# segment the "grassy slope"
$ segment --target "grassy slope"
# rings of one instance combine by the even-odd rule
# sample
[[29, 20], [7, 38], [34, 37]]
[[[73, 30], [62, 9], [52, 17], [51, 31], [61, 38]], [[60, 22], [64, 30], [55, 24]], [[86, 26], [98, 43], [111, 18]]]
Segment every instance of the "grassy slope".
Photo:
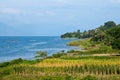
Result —
[[76, 79], [77, 80], [81, 80], [88, 75], [94, 76], [98, 78], [99, 79], [104, 79], [108, 78], [110, 80], [115, 80], [113, 79], [119, 80], [120, 78], [119, 73], [120, 75], [120, 58], [118, 57], [85, 57], [71, 57], [73, 58], [66, 56], [67, 57], [63, 56], [65, 57], [55, 58], [49, 58], [39, 62], [33, 63], [32, 64], [28, 62], [29, 63], [24, 62], [24, 61], [18, 64], [11, 65], [6, 67], [0, 68], [0, 73], [5, 75], [0, 76], [1, 77], [0, 80], [27, 80], [44, 80], [48, 79], [53, 80], [72, 80]]
[[85, 39], [81, 40], [83, 39], [79, 40], [73, 41], [67, 44], [69, 46], [78, 46], [83, 49], [81, 51], [85, 53], [98, 54], [119, 54], [120, 52], [120, 50], [114, 50], [110, 47], [112, 46], [107, 46], [102, 43], [95, 43], [90, 41], [90, 38], [86, 38], [88, 39]]
[[89, 49], [87, 48], [91, 46], [91, 45], [89, 41], [91, 39], [86, 39], [82, 40], [83, 39], [79, 40], [73, 41], [67, 44], [69, 46], [78, 46], [82, 48], [83, 49]]

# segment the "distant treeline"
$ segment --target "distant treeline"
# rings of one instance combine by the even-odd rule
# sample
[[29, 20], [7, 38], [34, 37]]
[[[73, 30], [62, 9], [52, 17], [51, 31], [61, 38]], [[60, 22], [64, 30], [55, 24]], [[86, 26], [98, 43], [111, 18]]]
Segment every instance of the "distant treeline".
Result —
[[78, 30], [74, 32], [68, 32], [62, 35], [61, 34], [61, 38], [91, 38], [91, 41], [96, 42], [102, 42], [107, 45], [109, 46], [113, 46], [111, 47], [115, 49], [120, 49], [120, 24], [117, 25], [116, 23], [112, 21], [107, 21], [109, 22], [104, 23], [104, 25], [102, 25], [99, 27], [95, 29], [90, 30], [82, 32], [79, 30]]

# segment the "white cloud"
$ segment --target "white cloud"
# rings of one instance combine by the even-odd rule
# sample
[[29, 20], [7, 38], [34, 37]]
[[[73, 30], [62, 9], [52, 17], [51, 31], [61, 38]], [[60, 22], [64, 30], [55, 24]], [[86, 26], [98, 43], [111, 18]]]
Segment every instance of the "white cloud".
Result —
[[85, 15], [88, 11], [86, 10], [91, 9], [96, 10], [96, 9], [98, 10], [102, 8], [107, 9], [110, 5], [111, 7], [111, 2], [113, 6], [114, 5], [113, 2], [114, 2], [116, 6], [116, 3], [120, 3], [120, 0], [91, 0], [93, 1], [85, 0], [1, 0], [0, 3], [0, 14], [1, 18], [5, 19], [7, 20], [10, 15], [10, 19], [17, 19], [18, 22], [20, 18], [20, 21], [37, 21], [39, 22], [43, 20], [48, 21], [52, 16], [53, 18], [51, 19], [55, 20], [53, 19], [60, 18], [62, 21], [65, 17], [67, 21], [68, 20], [74, 20], [75, 18], [75, 21], [78, 20], [76, 16], [81, 16]]

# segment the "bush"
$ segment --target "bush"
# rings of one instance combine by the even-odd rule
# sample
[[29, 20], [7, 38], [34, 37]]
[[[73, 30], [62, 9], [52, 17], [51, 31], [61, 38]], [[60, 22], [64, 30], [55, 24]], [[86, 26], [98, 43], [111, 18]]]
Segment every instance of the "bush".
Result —
[[39, 59], [43, 59], [47, 57], [48, 53], [43, 51], [38, 51], [37, 53], [36, 51], [36, 56], [33, 58]]
[[67, 53], [74, 53], [76, 51], [74, 50], [69, 50], [71, 51], [67, 51]]
[[53, 58], [58, 58], [64, 55], [65, 55], [65, 53], [59, 52], [57, 53], [52, 55]]
[[16, 59], [9, 62], [5, 62], [1, 63], [0, 64], [1, 69], [2, 67], [6, 67], [10, 65], [21, 63], [24, 61], [20, 58], [18, 59]]
[[112, 43], [112, 48], [115, 49], [120, 49], [120, 38], [116, 40]]
[[110, 46], [106, 46], [104, 45], [100, 47], [99, 52], [104, 53], [110, 53], [112, 49]]
[[3, 62], [5, 63], [0, 63], [0, 68], [5, 67], [9, 65], [9, 62]]
[[24, 61], [20, 58], [18, 59], [12, 60], [10, 63], [10, 65], [15, 64], [22, 63]]

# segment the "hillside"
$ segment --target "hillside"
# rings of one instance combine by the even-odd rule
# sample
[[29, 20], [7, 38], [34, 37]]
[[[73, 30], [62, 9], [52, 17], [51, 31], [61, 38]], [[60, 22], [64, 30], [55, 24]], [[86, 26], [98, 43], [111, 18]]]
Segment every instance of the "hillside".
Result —
[[111, 21], [107, 21], [109, 22], [104, 23], [104, 25], [99, 27], [95, 29], [90, 30], [82, 32], [79, 31], [81, 30], [77, 30], [77, 32], [69, 32], [62, 35], [61, 34], [61, 38], [77, 38], [81, 39], [90, 38], [90, 41], [97, 43], [103, 43], [108, 46], [112, 46], [113, 49], [120, 49], [120, 27], [119, 23], [118, 26], [115, 22]]

